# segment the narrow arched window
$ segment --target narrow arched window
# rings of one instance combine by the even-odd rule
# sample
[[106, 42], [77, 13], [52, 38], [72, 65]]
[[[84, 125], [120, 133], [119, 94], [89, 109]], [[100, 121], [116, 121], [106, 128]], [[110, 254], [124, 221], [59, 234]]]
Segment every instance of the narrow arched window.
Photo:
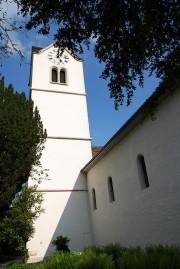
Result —
[[93, 206], [93, 210], [96, 210], [97, 209], [96, 196], [95, 190], [93, 187], [92, 192], [92, 196]]
[[57, 82], [57, 78], [58, 78], [57, 74], [57, 70], [58, 69], [54, 68], [52, 70], [52, 82]]
[[143, 189], [148, 188], [150, 186], [149, 183], [147, 171], [144, 157], [142, 154], [139, 154], [137, 158], [138, 167], [139, 177], [142, 190]]
[[61, 71], [60, 69], [60, 83], [64, 83], [65, 85], [66, 81], [66, 72], [63, 68]]
[[110, 176], [108, 179], [108, 186], [109, 198], [110, 202], [114, 202], [115, 200], [114, 192], [112, 179]]

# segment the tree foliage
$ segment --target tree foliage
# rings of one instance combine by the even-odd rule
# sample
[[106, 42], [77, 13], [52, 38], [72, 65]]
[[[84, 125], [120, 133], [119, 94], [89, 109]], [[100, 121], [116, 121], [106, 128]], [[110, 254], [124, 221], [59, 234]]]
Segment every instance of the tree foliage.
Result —
[[[8, 0], [0, 0], [0, 59], [4, 59], [10, 57], [15, 51], [20, 57], [22, 61], [24, 57], [21, 50], [18, 47], [18, 46], [14, 40], [12, 34], [22, 29], [22, 22], [18, 21], [17, 18], [8, 17], [8, 15], [6, 11], [6, 9], [4, 9], [6, 3], [8, 5]], [[11, 2], [10, 4], [12, 4], [12, 0]]]
[[46, 132], [43, 127], [37, 107], [34, 110], [33, 102], [27, 100], [24, 93], [14, 93], [12, 85], [6, 88], [4, 84], [4, 80], [3, 77], [0, 81], [0, 217], [2, 217], [3, 213], [9, 206], [14, 198], [15, 194], [22, 188], [22, 184], [27, 181], [33, 167], [34, 166], [40, 166], [40, 159], [46, 137]]
[[10, 209], [7, 216], [3, 220], [0, 225], [0, 240], [2, 244], [5, 243], [17, 251], [26, 259], [27, 252], [26, 249], [26, 244], [34, 234], [35, 230], [34, 226], [34, 222], [44, 210], [41, 205], [43, 201], [43, 195], [41, 192], [37, 192], [37, 186], [29, 186], [31, 187], [24, 186], [20, 192], [16, 194], [15, 198], [12, 202]]
[[29, 20], [26, 25], [27, 29], [38, 28], [38, 32], [45, 35], [51, 30], [51, 26], [57, 26], [57, 32], [54, 37], [56, 45], [69, 48], [74, 53], [83, 52], [83, 44], [89, 46], [92, 39], [95, 41], [94, 49], [95, 55], [101, 62], [105, 63], [105, 68], [101, 76], [104, 79], [109, 79], [110, 98], [114, 98], [116, 109], [126, 101], [129, 106], [135, 89], [135, 82], [137, 79], [141, 87], [143, 84], [144, 76], [143, 74], [144, 70], [148, 70], [150, 75], [154, 74], [159, 78], [166, 80], [172, 79], [172, 77], [179, 75], [179, 6], [177, 0], [142, 0], [138, 1], [128, 0], [111, 1], [103, 0], [83, 0], [79, 1], [73, 0], [46, 1], [32, 0], [14, 0], [18, 3], [20, 11], [24, 17], [29, 16]]

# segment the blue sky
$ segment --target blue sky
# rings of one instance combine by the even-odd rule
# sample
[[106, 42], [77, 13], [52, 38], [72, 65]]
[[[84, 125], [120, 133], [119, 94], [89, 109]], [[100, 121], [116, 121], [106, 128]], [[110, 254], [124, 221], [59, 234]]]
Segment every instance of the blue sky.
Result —
[[[80, 56], [84, 61], [84, 72], [87, 98], [90, 132], [92, 139], [92, 145], [104, 145], [112, 136], [128, 119], [140, 106], [152, 93], [158, 84], [158, 80], [152, 77], [145, 76], [144, 88], [137, 87], [131, 106], [126, 107], [126, 104], [117, 111], [114, 108], [113, 99], [110, 99], [107, 84], [108, 82], [99, 78], [103, 69], [103, 64], [99, 64], [98, 60], [94, 56], [93, 50], [88, 50], [86, 48], [84, 54]], [[24, 91], [28, 98], [29, 92], [28, 84], [29, 78], [31, 46], [38, 46], [43, 47], [47, 46], [53, 42], [53, 35], [46, 37], [38, 35], [34, 30], [29, 32], [25, 31], [12, 33], [12, 38], [23, 52], [25, 56], [25, 60], [22, 64], [18, 55], [12, 55], [9, 59], [3, 60], [0, 72], [5, 78], [6, 86], [11, 82], [14, 87], [15, 91], [23, 92]], [[16, 12], [15, 6], [11, 4], [5, 7], [10, 15], [11, 16], [15, 16]]]

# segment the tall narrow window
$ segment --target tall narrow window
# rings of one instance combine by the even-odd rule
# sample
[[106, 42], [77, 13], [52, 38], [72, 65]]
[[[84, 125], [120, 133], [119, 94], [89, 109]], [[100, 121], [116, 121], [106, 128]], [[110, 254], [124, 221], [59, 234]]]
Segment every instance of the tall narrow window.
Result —
[[64, 83], [65, 85], [66, 81], [66, 71], [64, 70], [60, 70], [60, 83]]
[[144, 157], [142, 154], [139, 154], [137, 158], [138, 166], [139, 175], [141, 187], [143, 189], [148, 188], [150, 186], [149, 183], [147, 171]]
[[57, 82], [57, 70], [58, 69], [54, 68], [52, 70], [52, 82]]
[[108, 186], [109, 198], [110, 202], [114, 202], [115, 200], [114, 192], [112, 179], [110, 176], [108, 179]]
[[93, 206], [93, 210], [96, 210], [97, 209], [96, 196], [95, 190], [93, 187], [92, 192], [92, 196]]

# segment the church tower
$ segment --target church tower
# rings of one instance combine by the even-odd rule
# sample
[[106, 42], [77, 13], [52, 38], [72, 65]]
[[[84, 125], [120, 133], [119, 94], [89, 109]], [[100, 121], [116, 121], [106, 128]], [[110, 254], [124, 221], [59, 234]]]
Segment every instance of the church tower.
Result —
[[[82, 248], [91, 244], [91, 234], [87, 193], [87, 189], [85, 175], [80, 172], [82, 168], [92, 157], [87, 110], [83, 71], [82, 64], [82, 60], [72, 55], [66, 48], [60, 58], [57, 57], [57, 49], [52, 44], [44, 49], [33, 47], [32, 51], [30, 81], [30, 90], [31, 98], [39, 110], [44, 127], [47, 131], [47, 138], [41, 160], [42, 168], [48, 170], [48, 176], [49, 180], [42, 181], [38, 188], [44, 195], [44, 201], [42, 206], [45, 210], [37, 220], [35, 224], [35, 235], [27, 245], [30, 257], [29, 262], [41, 260], [46, 256], [50, 255], [55, 251], [51, 241], [55, 239], [60, 235], [67, 236], [70, 240], [69, 246], [71, 250]], [[34, 184], [33, 180], [29, 179], [29, 184]]]

